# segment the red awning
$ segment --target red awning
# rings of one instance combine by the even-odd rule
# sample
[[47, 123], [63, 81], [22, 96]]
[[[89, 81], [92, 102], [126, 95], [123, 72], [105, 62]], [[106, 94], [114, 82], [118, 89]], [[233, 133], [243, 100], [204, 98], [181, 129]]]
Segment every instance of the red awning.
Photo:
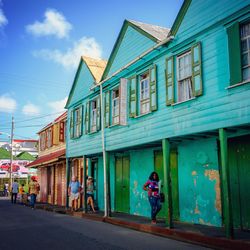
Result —
[[44, 165], [50, 163], [55, 162], [59, 160], [59, 158], [61, 158], [66, 155], [66, 150], [65, 149], [51, 153], [50, 154], [39, 157], [35, 160], [26, 166], [27, 167], [36, 167]]

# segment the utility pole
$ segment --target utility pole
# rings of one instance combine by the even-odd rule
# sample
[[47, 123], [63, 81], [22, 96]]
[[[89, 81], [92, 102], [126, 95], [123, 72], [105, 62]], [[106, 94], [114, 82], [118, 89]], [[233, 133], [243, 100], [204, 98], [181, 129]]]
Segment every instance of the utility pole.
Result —
[[12, 170], [13, 154], [13, 140], [14, 124], [14, 118], [12, 115], [12, 121], [11, 130], [10, 143], [11, 147], [10, 150], [11, 148], [10, 155], [10, 190], [12, 190]]

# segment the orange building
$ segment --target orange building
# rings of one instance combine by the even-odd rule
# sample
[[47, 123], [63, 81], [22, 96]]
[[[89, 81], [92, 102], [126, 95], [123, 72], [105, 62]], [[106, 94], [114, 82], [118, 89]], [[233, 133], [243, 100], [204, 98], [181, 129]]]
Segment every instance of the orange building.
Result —
[[45, 203], [49, 203], [55, 205], [65, 206], [66, 204], [67, 193], [66, 180], [66, 156], [65, 158], [66, 150], [66, 143], [65, 136], [66, 128], [67, 112], [65, 112], [38, 132], [39, 138], [39, 145], [38, 158], [27, 166], [34, 168], [37, 168], [38, 172], [37, 173], [40, 186], [40, 193], [38, 197], [38, 201]]

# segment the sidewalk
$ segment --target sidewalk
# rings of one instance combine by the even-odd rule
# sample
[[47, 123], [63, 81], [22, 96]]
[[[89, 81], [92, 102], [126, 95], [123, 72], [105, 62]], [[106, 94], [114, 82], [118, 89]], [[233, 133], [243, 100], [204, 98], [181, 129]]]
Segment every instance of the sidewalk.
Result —
[[170, 229], [166, 228], [165, 225], [164, 220], [159, 220], [156, 225], [151, 225], [149, 218], [144, 217], [140, 216], [131, 215], [120, 213], [112, 213], [112, 217], [104, 217], [103, 212], [91, 213], [76, 212], [72, 212], [68, 210], [64, 207], [54, 206], [47, 204], [37, 204], [36, 208], [44, 209], [48, 211], [52, 211], [62, 213], [87, 219], [95, 220], [116, 225], [121, 226], [140, 231], [174, 239], [186, 242], [194, 243], [200, 245], [212, 248], [219, 249], [250, 249], [250, 232], [244, 232], [239, 230], [235, 230], [235, 239], [227, 239], [223, 228], [212, 227], [210, 226], [195, 225], [177, 222], [174, 223], [174, 228]]

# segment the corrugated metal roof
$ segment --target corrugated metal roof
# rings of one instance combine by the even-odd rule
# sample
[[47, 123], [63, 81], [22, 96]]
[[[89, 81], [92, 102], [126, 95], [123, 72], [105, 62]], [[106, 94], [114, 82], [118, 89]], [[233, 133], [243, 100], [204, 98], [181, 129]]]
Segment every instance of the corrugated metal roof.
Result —
[[97, 83], [99, 83], [101, 79], [103, 73], [107, 63], [107, 61], [102, 59], [96, 59], [84, 56], [82, 56], [82, 58], [85, 62], [91, 72]]
[[167, 38], [168, 34], [170, 30], [171, 29], [155, 25], [148, 24], [132, 20], [129, 20], [127, 21], [135, 25], [141, 29], [148, 33], [154, 37], [158, 40], [161, 41]]

